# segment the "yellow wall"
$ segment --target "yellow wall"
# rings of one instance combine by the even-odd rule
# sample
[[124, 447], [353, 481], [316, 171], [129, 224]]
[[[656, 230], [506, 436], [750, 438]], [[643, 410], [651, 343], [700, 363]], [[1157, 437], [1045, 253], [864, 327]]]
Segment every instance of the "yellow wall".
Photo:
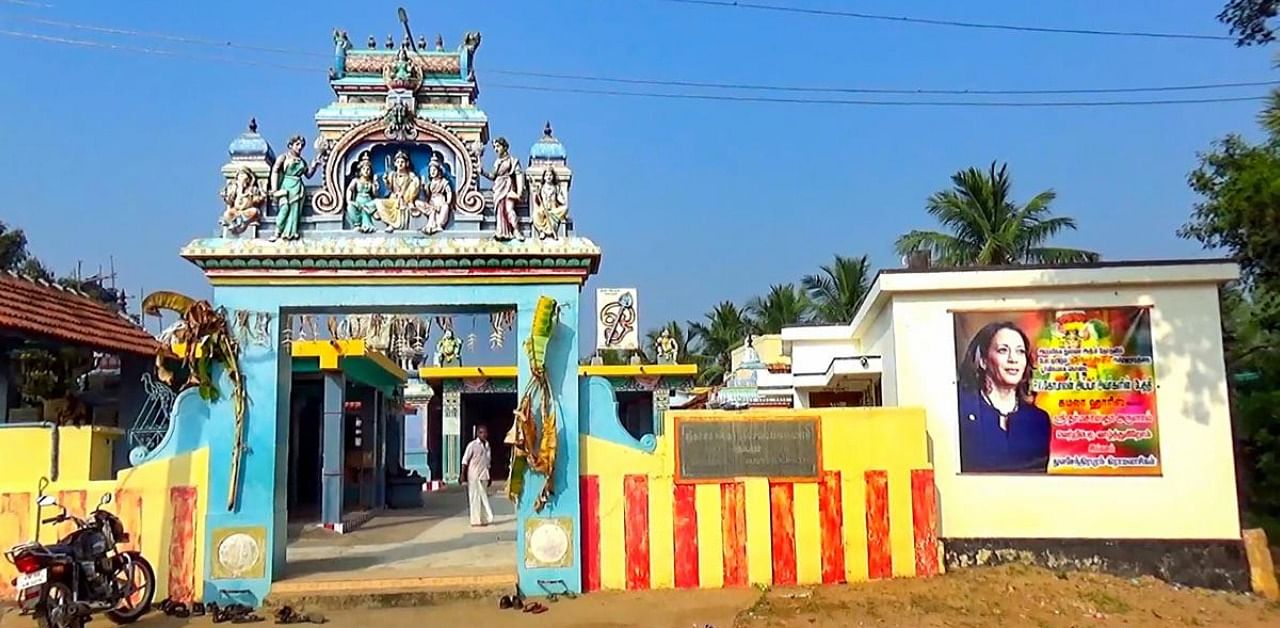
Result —
[[[791, 358], [783, 354], [783, 343], [781, 334], [753, 336], [752, 345], [763, 364], [791, 364]], [[732, 369], [738, 368], [744, 358], [746, 347], [745, 343], [731, 351], [731, 361]]]
[[[669, 412], [655, 451], [651, 454], [591, 436], [582, 436], [581, 475], [599, 483], [599, 503], [593, 514], [588, 503], [584, 505], [583, 517], [599, 516], [600, 589], [627, 589], [624, 477], [647, 475], [649, 534], [649, 588], [673, 587], [674, 490], [674, 417], [754, 418], [821, 417], [822, 470], [840, 472], [841, 485], [845, 582], [868, 580], [865, 472], [886, 470], [888, 477], [889, 544], [893, 576], [917, 575], [911, 471], [929, 469], [924, 412], [913, 408], [836, 408], [816, 410], [774, 409], [739, 412], [703, 411]], [[747, 575], [752, 584], [773, 584], [770, 490], [769, 477], [739, 478], [745, 489]], [[797, 481], [794, 485], [795, 565], [798, 585], [823, 582], [818, 483]], [[696, 484], [697, 537], [700, 587], [713, 588], [724, 585], [721, 484]]]
[[[130, 545], [140, 542], [139, 549], [155, 569], [157, 578], [156, 602], [168, 597], [172, 557], [188, 557], [179, 568], [190, 569], [192, 591], [202, 591], [203, 533], [207, 496], [208, 453], [205, 449], [123, 470], [113, 479], [93, 480], [93, 474], [102, 474], [102, 462], [89, 455], [89, 451], [100, 451], [109, 433], [88, 428], [60, 428], [59, 480], [46, 487], [45, 493], [66, 502], [79, 491], [84, 491], [84, 511], [92, 511], [104, 494], [112, 494], [114, 502], [104, 508], [118, 515], [133, 538]], [[36, 502], [39, 478], [50, 476], [50, 430], [37, 428], [0, 429], [0, 450], [7, 459], [0, 473], [0, 549], [6, 550], [13, 545], [32, 540], [38, 519], [51, 517], [60, 512], [55, 508], [37, 509]], [[196, 492], [190, 538], [177, 538], [174, 534], [173, 487], [189, 487]], [[10, 594], [10, 581], [14, 576], [12, 565], [0, 560], [0, 593]], [[46, 525], [40, 529], [40, 541], [53, 543], [69, 524], [57, 527]], [[78, 503], [67, 504], [79, 516]]]

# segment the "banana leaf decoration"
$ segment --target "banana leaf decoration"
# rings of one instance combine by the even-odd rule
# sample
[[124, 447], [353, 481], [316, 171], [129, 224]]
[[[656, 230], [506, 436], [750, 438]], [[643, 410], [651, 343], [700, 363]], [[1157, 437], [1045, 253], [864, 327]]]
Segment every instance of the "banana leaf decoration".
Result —
[[214, 308], [209, 302], [195, 299], [175, 292], [161, 291], [149, 295], [143, 300], [142, 309], [146, 315], [158, 315], [165, 310], [178, 314], [182, 322], [174, 334], [174, 342], [185, 346], [185, 352], [179, 356], [169, 347], [163, 346], [157, 354], [157, 374], [163, 382], [173, 385], [173, 372], [167, 368], [167, 364], [175, 361], [181, 363], [189, 377], [179, 388], [197, 388], [202, 399], [213, 403], [222, 397], [214, 376], [214, 363], [222, 364], [232, 385], [231, 397], [235, 419], [234, 441], [231, 464], [231, 477], [228, 495], [228, 510], [234, 510], [237, 504], [244, 447], [244, 426], [248, 403], [243, 374], [239, 365], [240, 347], [224, 310]]
[[546, 476], [546, 481], [534, 504], [534, 512], [541, 512], [553, 492], [555, 483], [554, 472], [558, 441], [557, 406], [545, 366], [547, 348], [555, 328], [557, 304], [554, 299], [542, 296], [535, 307], [531, 333], [524, 346], [530, 362], [531, 378], [524, 390], [515, 413], [515, 434], [508, 486], [508, 497], [517, 502], [524, 486], [526, 472], [530, 470]]

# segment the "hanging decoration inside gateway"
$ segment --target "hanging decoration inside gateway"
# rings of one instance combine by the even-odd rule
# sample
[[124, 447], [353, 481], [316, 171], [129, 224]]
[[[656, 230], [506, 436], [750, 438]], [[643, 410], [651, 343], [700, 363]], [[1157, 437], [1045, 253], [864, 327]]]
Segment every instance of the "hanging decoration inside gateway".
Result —
[[531, 378], [524, 390], [515, 413], [515, 422], [505, 441], [513, 445], [508, 484], [508, 497], [516, 503], [524, 488], [526, 471], [531, 470], [546, 476], [546, 481], [534, 503], [534, 512], [541, 512], [552, 494], [555, 482], [554, 473], [557, 446], [558, 424], [556, 411], [557, 405], [546, 369], [546, 351], [557, 321], [557, 301], [542, 295], [535, 306], [531, 334], [523, 346], [529, 358]]

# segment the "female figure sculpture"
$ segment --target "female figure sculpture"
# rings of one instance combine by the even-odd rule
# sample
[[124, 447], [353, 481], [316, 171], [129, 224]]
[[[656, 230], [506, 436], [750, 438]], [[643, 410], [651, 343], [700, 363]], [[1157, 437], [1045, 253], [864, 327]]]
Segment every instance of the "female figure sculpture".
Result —
[[525, 239], [520, 229], [516, 206], [523, 196], [524, 178], [520, 168], [519, 161], [510, 154], [508, 141], [502, 136], [493, 141], [497, 155], [492, 172], [481, 171], [481, 175], [495, 182], [492, 189], [497, 223], [495, 238], [499, 240]]
[[421, 192], [421, 179], [414, 171], [409, 155], [402, 150], [395, 154], [393, 162], [383, 176], [383, 184], [387, 192], [387, 198], [376, 200], [377, 216], [386, 226], [386, 231], [391, 232], [405, 227], [411, 212], [423, 209], [419, 199]]
[[446, 329], [437, 344], [435, 360], [437, 366], [461, 366], [461, 354], [462, 344], [451, 329]]
[[347, 220], [351, 228], [363, 233], [370, 233], [375, 230], [374, 221], [374, 216], [377, 211], [376, 202], [377, 183], [373, 175], [373, 166], [367, 151], [360, 159], [356, 167], [357, 175], [348, 185], [346, 190], [347, 208]]
[[324, 147], [319, 148], [320, 154], [317, 161], [309, 164], [301, 155], [307, 141], [300, 135], [295, 135], [289, 141], [287, 151], [276, 160], [271, 172], [271, 190], [278, 209], [276, 234], [269, 240], [274, 241], [278, 239], [292, 240], [299, 238], [299, 228], [305, 191], [304, 180], [314, 175], [325, 153]]
[[533, 207], [532, 216], [534, 230], [541, 239], [554, 239], [558, 238], [559, 229], [567, 217], [567, 199], [558, 182], [558, 176], [553, 168], [548, 167], [543, 173], [537, 191], [531, 197]]
[[449, 180], [445, 178], [443, 165], [437, 156], [433, 156], [428, 168], [427, 205], [426, 211], [427, 219], [423, 232], [427, 234], [434, 234], [443, 230], [449, 221], [454, 202], [454, 190]]
[[262, 204], [265, 200], [265, 194], [257, 183], [255, 173], [247, 166], [242, 166], [237, 172], [235, 179], [229, 182], [221, 192], [221, 197], [227, 205], [219, 223], [233, 233], [242, 233], [249, 225], [255, 225], [259, 222]]

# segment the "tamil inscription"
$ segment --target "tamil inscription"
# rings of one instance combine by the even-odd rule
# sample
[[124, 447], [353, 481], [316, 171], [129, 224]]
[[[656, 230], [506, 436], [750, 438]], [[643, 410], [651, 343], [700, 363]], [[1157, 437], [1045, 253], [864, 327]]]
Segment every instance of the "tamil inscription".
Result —
[[742, 477], [762, 477], [796, 479], [817, 479], [821, 470], [820, 449], [820, 423], [817, 417], [781, 420], [767, 419], [713, 420], [677, 419], [677, 459], [676, 482], [701, 482]]

